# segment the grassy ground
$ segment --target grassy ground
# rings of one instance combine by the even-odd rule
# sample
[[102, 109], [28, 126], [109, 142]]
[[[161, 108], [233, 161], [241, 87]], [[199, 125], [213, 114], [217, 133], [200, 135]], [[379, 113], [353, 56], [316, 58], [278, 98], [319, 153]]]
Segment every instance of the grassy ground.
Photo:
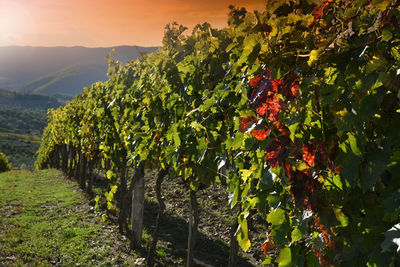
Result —
[[72, 265], [83, 266], [93, 265], [98, 266], [127, 265], [134, 265], [137, 256], [129, 253], [127, 240], [119, 235], [115, 226], [101, 222], [100, 218], [87, 203], [75, 184], [59, 176], [60, 172], [53, 170], [45, 170], [36, 172], [20, 171], [14, 171], [0, 174], [0, 266], [8, 266], [57, 265], [68, 266]]
[[[89, 201], [78, 187], [75, 181], [71, 181], [62, 176], [61, 172], [54, 170], [32, 171], [13, 171], [0, 174], [0, 266], [46, 266], [50, 265], [71, 266], [143, 266], [146, 249], [150, 243], [158, 208], [155, 198], [153, 172], [148, 172], [146, 176], [146, 196], [144, 218], [143, 249], [134, 252], [129, 250], [129, 241], [118, 233], [115, 215], [109, 213], [109, 218], [103, 223], [101, 219], [103, 211], [94, 211], [94, 201]], [[197, 266], [226, 266], [229, 255], [229, 236], [232, 214], [227, 205], [228, 194], [221, 185], [216, 185], [198, 193], [198, 199], [200, 206], [200, 219], [198, 240], [194, 256]], [[189, 198], [183, 186], [167, 179], [163, 185], [163, 195], [166, 201], [167, 211], [161, 219], [159, 241], [156, 252], [157, 266], [183, 266], [185, 261], [188, 231], [187, 215]], [[247, 253], [241, 253], [238, 259], [238, 266], [259, 266], [262, 252], [259, 247], [265, 235], [263, 224], [249, 220], [249, 227], [254, 245]], [[96, 191], [106, 190], [100, 183], [96, 183]]]

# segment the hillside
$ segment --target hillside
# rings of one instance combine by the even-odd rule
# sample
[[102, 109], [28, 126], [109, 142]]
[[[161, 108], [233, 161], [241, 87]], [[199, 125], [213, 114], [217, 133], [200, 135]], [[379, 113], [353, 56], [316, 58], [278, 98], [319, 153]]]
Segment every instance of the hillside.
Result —
[[35, 154], [39, 146], [42, 132], [47, 123], [47, 109], [52, 108], [57, 108], [63, 104], [62, 102], [53, 97], [43, 95], [12, 92], [0, 88], [0, 151], [6, 154], [14, 168], [25, 168], [32, 169], [35, 158]]
[[0, 47], [0, 87], [9, 90], [25, 92], [39, 92], [53, 95], [60, 94], [73, 96], [82, 89], [83, 86], [87, 86], [96, 81], [102, 81], [106, 80], [107, 63], [104, 57], [114, 49], [113, 57], [125, 63], [130, 60], [134, 60], [142, 54], [155, 51], [157, 47], [124, 46], [97, 48], [75, 47], [26, 47], [10, 46], [8, 47]]
[[54, 95], [55, 93], [63, 95], [74, 95], [81, 92], [83, 87], [87, 86], [97, 81], [103, 81], [107, 80], [107, 76], [104, 64], [83, 64], [69, 67], [53, 73], [44, 76], [31, 82], [18, 89], [21, 92], [37, 93], [50, 95]]
[[39, 94], [35, 94], [23, 93], [13, 92], [0, 88], [0, 107], [16, 107], [28, 109], [37, 109], [46, 110], [50, 108], [57, 108], [63, 104], [61, 101], [54, 97]]
[[32, 169], [35, 159], [35, 154], [40, 144], [42, 132], [47, 123], [46, 116], [47, 111], [43, 109], [29, 109], [17, 107], [12, 107], [0, 106], [0, 151], [6, 154], [14, 169]]

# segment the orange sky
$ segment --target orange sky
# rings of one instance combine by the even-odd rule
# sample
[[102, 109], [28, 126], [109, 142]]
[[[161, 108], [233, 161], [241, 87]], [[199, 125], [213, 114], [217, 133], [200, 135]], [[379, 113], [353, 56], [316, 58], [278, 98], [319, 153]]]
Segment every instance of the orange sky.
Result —
[[12, 45], [33, 46], [73, 46], [78, 45], [90, 47], [126, 45], [156, 46], [161, 44], [164, 28], [167, 23], [175, 21], [190, 28], [196, 24], [208, 21], [214, 27], [224, 27], [227, 23], [228, 6], [232, 4], [236, 6], [245, 7], [249, 10], [263, 10], [265, 0], [142, 0], [0, 0], [0, 46]]

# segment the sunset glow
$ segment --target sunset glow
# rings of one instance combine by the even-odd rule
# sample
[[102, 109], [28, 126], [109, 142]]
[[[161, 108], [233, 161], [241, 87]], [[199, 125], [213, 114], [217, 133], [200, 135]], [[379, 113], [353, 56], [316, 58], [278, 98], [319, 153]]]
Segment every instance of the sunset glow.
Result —
[[189, 28], [199, 23], [210, 22], [213, 27], [224, 27], [227, 23], [228, 6], [232, 4], [239, 7], [245, 7], [249, 10], [262, 10], [266, 0], [250, 0], [246, 1], [232, 0], [204, 0], [200, 1], [184, 0], [173, 0], [169, 1], [161, 0], [83, 0], [0, 0], [0, 46], [16, 45], [27, 46], [73, 46], [77, 45], [90, 47], [124, 45], [156, 46], [161, 44], [165, 24], [175, 21]]

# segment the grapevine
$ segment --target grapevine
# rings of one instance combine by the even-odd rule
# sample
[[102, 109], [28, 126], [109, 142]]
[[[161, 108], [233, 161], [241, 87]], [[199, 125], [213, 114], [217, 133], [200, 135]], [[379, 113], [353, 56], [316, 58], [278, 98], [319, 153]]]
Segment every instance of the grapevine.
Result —
[[[134, 170], [132, 181], [135, 196], [145, 194], [137, 188], [144, 185], [144, 170], [158, 170], [157, 180], [159, 191], [164, 177], [184, 184], [190, 195], [190, 236], [186, 265], [192, 265], [199, 216], [197, 208], [196, 192], [225, 179], [231, 196], [228, 204], [237, 213], [236, 236], [230, 243], [237, 242], [244, 251], [255, 246], [265, 253], [263, 264], [296, 265], [345, 265], [354, 266], [395, 264], [399, 262], [398, 249], [399, 226], [400, 150], [398, 131], [400, 124], [400, 35], [399, 30], [400, 10], [398, 1], [328, 0], [316, 4], [310, 1], [268, 1], [265, 11], [252, 13], [231, 6], [227, 28], [216, 29], [207, 23], [196, 26], [191, 34], [184, 35], [186, 27], [176, 24], [167, 24], [163, 45], [155, 52], [123, 65], [109, 57], [109, 81], [92, 84], [66, 106], [49, 112], [49, 123], [44, 133], [36, 164], [37, 168], [54, 167], [61, 168], [71, 176], [74, 172], [82, 187], [89, 187], [91, 174], [83, 166], [105, 171], [109, 179], [110, 189], [106, 196], [109, 208], [118, 210], [120, 215], [120, 231], [128, 232], [126, 209], [129, 194], [127, 170]], [[252, 244], [248, 228], [249, 213], [254, 211], [268, 223], [264, 244]], [[131, 219], [134, 233], [133, 247], [140, 246], [140, 205], [140, 197], [132, 202], [137, 209]], [[113, 195], [121, 191], [118, 207], [113, 207]], [[160, 214], [164, 213], [163, 202], [159, 196]]]

